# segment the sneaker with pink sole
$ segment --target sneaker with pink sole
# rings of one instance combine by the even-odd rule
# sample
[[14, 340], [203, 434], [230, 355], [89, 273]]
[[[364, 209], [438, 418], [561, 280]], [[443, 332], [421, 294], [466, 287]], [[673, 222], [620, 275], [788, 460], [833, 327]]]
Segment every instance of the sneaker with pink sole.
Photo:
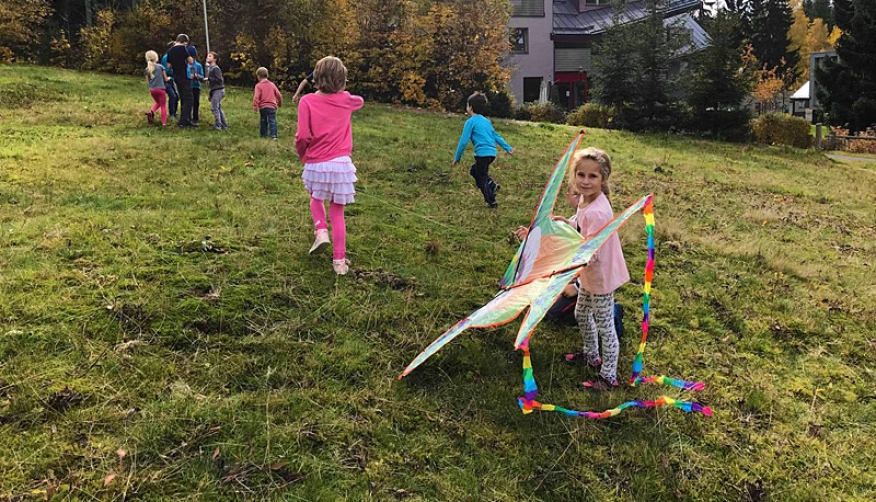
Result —
[[333, 268], [336, 274], [341, 275], [346, 275], [349, 270], [350, 260], [346, 259], [333, 259]]
[[315, 240], [309, 251], [310, 255], [321, 253], [327, 249], [330, 244], [329, 234], [327, 229], [317, 229], [315, 232]]

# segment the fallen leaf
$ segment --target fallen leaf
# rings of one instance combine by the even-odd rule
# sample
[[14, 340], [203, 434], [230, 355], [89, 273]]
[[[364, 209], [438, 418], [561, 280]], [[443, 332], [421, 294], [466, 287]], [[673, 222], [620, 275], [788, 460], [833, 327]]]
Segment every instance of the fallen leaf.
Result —
[[105, 487], [112, 483], [115, 478], [116, 478], [116, 474], [114, 473], [109, 473], [104, 479], [104, 485]]
[[214, 451], [212, 457], [213, 461], [214, 460], [219, 456], [220, 452], [220, 448], [221, 447], [217, 446]]
[[124, 450], [120, 448], [116, 451], [116, 452], [120, 460], [124, 459], [127, 454], [128, 453]]
[[279, 461], [281, 462], [276, 462], [270, 466], [270, 469], [275, 471], [281, 469], [287, 465], [286, 462]]

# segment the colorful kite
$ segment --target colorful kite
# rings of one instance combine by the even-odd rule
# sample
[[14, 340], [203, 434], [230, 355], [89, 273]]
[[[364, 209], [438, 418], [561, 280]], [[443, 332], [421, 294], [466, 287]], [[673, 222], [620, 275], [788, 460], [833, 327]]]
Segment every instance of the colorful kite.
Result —
[[591, 259], [608, 238], [637, 212], [643, 211], [648, 239], [648, 255], [643, 292], [643, 304], [642, 339], [634, 360], [630, 386], [636, 386], [641, 383], [658, 383], [677, 387], [686, 390], [702, 390], [705, 383], [676, 380], [665, 376], [651, 377], [640, 377], [650, 318], [650, 296], [654, 265], [654, 233], [653, 194], [647, 195], [625, 210], [588, 240], [566, 223], [555, 219], [553, 212], [562, 182], [573, 156], [584, 135], [583, 130], [570, 144], [556, 165], [542, 196], [528, 233], [506, 271], [501, 282], [501, 291], [488, 303], [458, 323], [436, 339], [405, 368], [399, 379], [407, 375], [467, 328], [493, 328], [513, 321], [529, 306], [514, 344], [515, 349], [523, 351], [523, 378], [525, 395], [517, 400], [525, 415], [535, 410], [561, 412], [570, 415], [596, 419], [612, 417], [629, 407], [654, 407], [668, 405], [690, 412], [699, 412], [711, 417], [711, 410], [694, 402], [680, 401], [664, 396], [654, 401], [630, 401], [604, 412], [575, 411], [536, 401], [538, 389], [533, 374], [529, 349], [530, 335], [565, 287]]

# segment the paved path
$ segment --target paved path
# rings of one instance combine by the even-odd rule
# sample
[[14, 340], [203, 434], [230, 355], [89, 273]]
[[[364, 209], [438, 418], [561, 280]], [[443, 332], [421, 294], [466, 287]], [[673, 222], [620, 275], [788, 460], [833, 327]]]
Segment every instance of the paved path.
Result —
[[849, 156], [843, 155], [827, 154], [826, 156], [832, 159], [840, 161], [865, 162], [876, 162], [876, 158], [860, 157]]

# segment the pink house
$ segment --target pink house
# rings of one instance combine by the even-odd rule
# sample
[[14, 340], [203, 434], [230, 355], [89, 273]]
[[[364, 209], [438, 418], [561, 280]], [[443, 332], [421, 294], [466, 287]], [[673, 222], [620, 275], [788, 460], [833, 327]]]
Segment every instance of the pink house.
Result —
[[[589, 101], [589, 84], [593, 74], [592, 57], [595, 43], [606, 30], [619, 20], [624, 23], [640, 21], [648, 15], [643, 1], [630, 1], [620, 17], [616, 16], [609, 0], [511, 0], [512, 7], [511, 28], [512, 54], [507, 63], [513, 68], [511, 91], [518, 103], [537, 101], [542, 102], [552, 99], [569, 109]], [[692, 50], [705, 47], [710, 39], [691, 14], [702, 5], [702, 0], [670, 0], [663, 12], [667, 26], [679, 26], [688, 31]]]

